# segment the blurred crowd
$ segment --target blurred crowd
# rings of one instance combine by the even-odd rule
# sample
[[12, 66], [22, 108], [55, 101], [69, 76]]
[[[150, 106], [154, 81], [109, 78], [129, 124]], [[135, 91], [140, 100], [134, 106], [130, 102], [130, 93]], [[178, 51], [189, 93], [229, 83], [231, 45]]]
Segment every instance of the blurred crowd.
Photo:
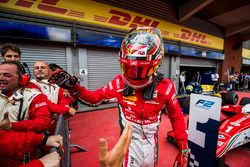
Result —
[[[216, 72], [210, 72], [209, 75], [211, 77], [207, 77], [207, 74], [200, 74], [199, 70], [192, 75], [186, 75], [187, 71], [181, 71], [180, 75], [179, 76], [179, 89], [178, 93], [180, 94], [191, 93], [200, 93], [201, 86], [199, 85], [204, 84], [214, 85], [215, 88], [219, 90], [222, 85], [226, 90], [231, 91], [233, 90], [238, 91], [244, 91], [250, 90], [250, 76], [246, 73], [241, 72], [241, 73], [236, 72], [229, 75], [228, 76], [228, 82], [224, 83], [221, 83], [219, 74]], [[206, 80], [202, 78], [206, 75]]]

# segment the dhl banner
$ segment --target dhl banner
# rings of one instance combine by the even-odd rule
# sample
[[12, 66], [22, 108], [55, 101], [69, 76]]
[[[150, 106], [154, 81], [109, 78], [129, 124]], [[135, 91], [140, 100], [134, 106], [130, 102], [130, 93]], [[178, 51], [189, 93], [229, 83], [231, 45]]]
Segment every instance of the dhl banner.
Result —
[[250, 50], [246, 49], [243, 48], [242, 53], [242, 57], [245, 58], [250, 59]]
[[164, 38], [170, 40], [181, 41], [187, 43], [206, 47], [221, 50], [223, 50], [224, 44], [224, 39], [220, 38], [181, 26], [173, 24], [168, 22], [143, 15], [123, 9], [100, 3], [90, 0], [0, 0], [0, 8], [9, 10], [25, 12], [29, 13], [36, 14], [58, 18], [62, 19], [73, 20], [99, 26], [110, 27], [117, 29], [129, 31], [132, 28], [139, 26], [150, 26], [159, 28], [162, 32]]

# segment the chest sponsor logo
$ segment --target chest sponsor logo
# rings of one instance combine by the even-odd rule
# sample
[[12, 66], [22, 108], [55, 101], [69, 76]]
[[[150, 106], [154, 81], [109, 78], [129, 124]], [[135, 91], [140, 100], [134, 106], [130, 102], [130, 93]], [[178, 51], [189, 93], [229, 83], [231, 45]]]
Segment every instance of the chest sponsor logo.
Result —
[[123, 96], [123, 99], [126, 100], [133, 101], [137, 101], [137, 97], [135, 96]]

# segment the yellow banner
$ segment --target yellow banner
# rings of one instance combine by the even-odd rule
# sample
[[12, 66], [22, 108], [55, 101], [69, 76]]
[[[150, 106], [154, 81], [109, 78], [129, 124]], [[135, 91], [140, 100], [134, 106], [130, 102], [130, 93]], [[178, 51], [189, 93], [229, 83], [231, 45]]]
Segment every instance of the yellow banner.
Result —
[[242, 53], [242, 57], [245, 58], [250, 59], [250, 50], [246, 49], [243, 48]]
[[143, 15], [123, 9], [100, 3], [90, 0], [0, 0], [0, 8], [36, 14], [53, 17], [55, 18], [75, 20], [80, 22], [84, 22], [89, 24], [93, 24], [98, 26], [111, 27], [116, 29], [125, 30], [127, 31], [137, 26], [150, 26], [159, 28], [162, 32], [164, 38], [171, 40], [180, 41], [187, 43], [206, 47], [221, 50], [223, 50], [224, 46], [224, 39], [191, 29], [181, 26], [173, 24], [168, 22]]

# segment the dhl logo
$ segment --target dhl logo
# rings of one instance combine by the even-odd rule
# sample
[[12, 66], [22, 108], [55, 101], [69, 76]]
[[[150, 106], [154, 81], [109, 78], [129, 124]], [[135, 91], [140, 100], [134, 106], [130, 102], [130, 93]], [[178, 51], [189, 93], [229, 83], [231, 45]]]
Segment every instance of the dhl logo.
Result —
[[[73, 17], [84, 18], [84, 12], [82, 12], [74, 10], [67, 9], [55, 6], [57, 5], [57, 3], [61, 0], [43, 0], [39, 3], [37, 4], [33, 4], [38, 0], [16, 0], [16, 3], [14, 3], [14, 7], [15, 6], [26, 8], [30, 8], [34, 5], [37, 5], [37, 8], [42, 11], [52, 13], [64, 15], [67, 15]], [[0, 3], [9, 3], [10, 0], [0, 0]]]
[[100, 3], [96, 7], [96, 2], [92, 1], [85, 1], [78, 6], [70, 5], [72, 1], [68, 0], [0, 0], [1, 7], [8, 7], [9, 9], [16, 10], [16, 9], [38, 14], [44, 14], [48, 15], [52, 17], [60, 17], [70, 19], [77, 20], [81, 22], [86, 22], [92, 24], [98, 24], [104, 26], [110, 26], [118, 28], [134, 28], [140, 26], [148, 26], [158, 28], [162, 30], [163, 37], [168, 38], [172, 40], [179, 40], [187, 42], [195, 43], [201, 45], [211, 46], [215, 47], [214, 43], [218, 42], [217, 47], [223, 47], [223, 40], [219, 39], [215, 39], [212, 44], [211, 36], [179, 26], [167, 26], [171, 24], [169, 23], [145, 16], [140, 15], [135, 13], [131, 13], [128, 11], [123, 10], [115, 9], [111, 6], [104, 6], [105, 10], [101, 11], [97, 11], [94, 13], [88, 9], [88, 4], [91, 9], [100, 7]]
[[207, 41], [206, 40], [206, 35], [204, 34], [199, 33], [191, 31], [192, 30], [188, 30], [183, 28], [180, 31], [182, 32], [179, 34], [175, 34], [175, 37], [178, 38], [185, 40], [191, 41], [193, 42], [200, 43], [204, 45], [211, 45], [211, 43]]
[[128, 26], [132, 28], [134, 28], [140, 26], [144, 26], [157, 27], [159, 23], [158, 21], [154, 21], [150, 19], [141, 17], [139, 16], [132, 17], [130, 14], [123, 12], [111, 9], [109, 12], [111, 14], [113, 14], [109, 20], [108, 23], [114, 24], [122, 26]]
[[[104, 22], [121, 26], [128, 26], [132, 28], [134, 28], [138, 26], [146, 26], [157, 27], [159, 23], [158, 21], [154, 21], [150, 19], [141, 17], [139, 16], [132, 16], [128, 13], [127, 13], [112, 9], [110, 9], [109, 13], [113, 15], [109, 18], [97, 15], [94, 15], [94, 19], [95, 21]], [[14, 3], [14, 6], [22, 7], [26, 8], [30, 8], [34, 5], [37, 5], [37, 8], [42, 11], [47, 12], [58, 14], [71, 16], [73, 17], [84, 18], [84, 12], [68, 9], [56, 6], [60, 0], [41, 0], [41, 2], [37, 4], [34, 3], [38, 0], [16, 0], [16, 3]], [[10, 2], [10, 0], [0, 0], [0, 3], [6, 3], [6, 4]]]

